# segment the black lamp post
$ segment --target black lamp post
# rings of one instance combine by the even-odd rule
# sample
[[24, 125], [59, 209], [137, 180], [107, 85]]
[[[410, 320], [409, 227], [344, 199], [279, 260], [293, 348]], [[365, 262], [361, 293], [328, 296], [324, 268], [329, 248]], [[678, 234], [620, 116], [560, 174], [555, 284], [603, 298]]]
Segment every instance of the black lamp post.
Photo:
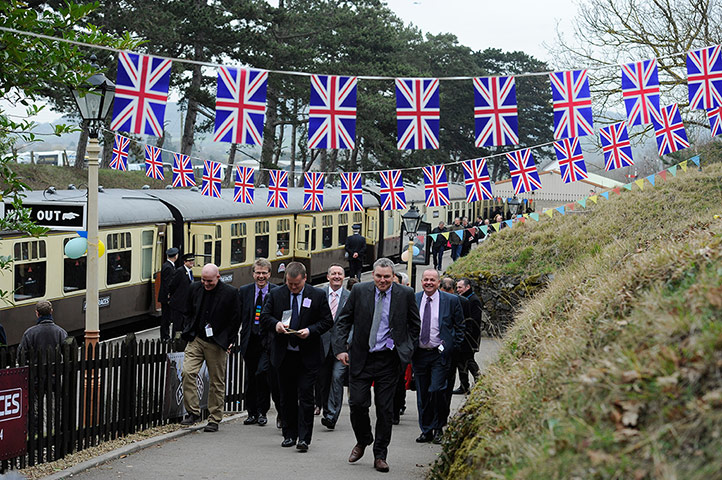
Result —
[[[99, 336], [99, 292], [98, 281], [99, 269], [98, 246], [99, 242], [98, 225], [98, 158], [99, 150], [98, 133], [103, 121], [107, 116], [115, 94], [115, 84], [105, 77], [104, 73], [96, 73], [88, 79], [81, 89], [72, 88], [72, 92], [83, 120], [87, 121], [89, 125], [89, 138], [87, 147], [88, 163], [88, 178], [87, 221], [88, 235], [86, 285], [85, 338], [85, 346], [98, 344]], [[91, 65], [95, 70], [99, 70], [94, 54], [91, 58]]]
[[416, 207], [412, 204], [408, 211], [402, 216], [403, 223], [409, 239], [408, 252], [408, 263], [407, 270], [411, 285], [415, 290], [415, 269], [412, 268], [413, 264], [413, 254], [414, 238], [417, 233], [422, 220], [422, 216]]
[[522, 203], [515, 195], [512, 199], [508, 200], [507, 204], [511, 214], [512, 212], [512, 217], [515, 218], [519, 213]]

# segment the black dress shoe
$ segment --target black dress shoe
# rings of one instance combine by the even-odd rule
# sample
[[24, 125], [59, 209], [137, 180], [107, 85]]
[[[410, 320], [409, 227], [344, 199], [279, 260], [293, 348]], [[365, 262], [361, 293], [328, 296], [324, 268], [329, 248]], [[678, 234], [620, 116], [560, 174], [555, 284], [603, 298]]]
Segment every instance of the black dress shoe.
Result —
[[452, 394], [461, 394], [461, 395], [469, 393], [468, 392], [468, 390], [463, 388], [459, 388], [452, 391]]
[[423, 433], [416, 439], [416, 443], [428, 443], [432, 441], [433, 439], [433, 435], [430, 431], [429, 433]]
[[321, 420], [321, 424], [327, 428], [331, 430], [333, 430], [335, 427], [335, 422], [325, 417], [322, 417]]
[[276, 422], [276, 426], [279, 430], [280, 429], [283, 427], [283, 423], [280, 417], [277, 417]]
[[258, 423], [258, 417], [254, 415], [249, 415], [243, 422], [244, 425], [250, 425]]
[[203, 431], [206, 432], [217, 432], [219, 427], [218, 424], [219, 423], [212, 422], [208, 422], [208, 424], [204, 427]]
[[302, 441], [299, 441], [295, 448], [301, 452], [307, 452], [309, 447], [307, 443], [305, 441], [301, 440]]
[[443, 435], [443, 431], [444, 430], [440, 429], [435, 431], [432, 441], [432, 443], [436, 444], [440, 444], [442, 443]]
[[266, 415], [259, 415], [257, 422], [259, 426], [265, 426], [268, 422]]
[[194, 424], [200, 421], [201, 417], [198, 415], [192, 413], [188, 413], [181, 422], [181, 425], [185, 426], [189, 426]]
[[399, 425], [400, 421], [400, 414], [396, 413], [393, 416], [392, 420], [392, 424], [395, 425]]
[[285, 438], [282, 443], [281, 446], [284, 447], [291, 447], [295, 445], [296, 445], [296, 440], [291, 438]]

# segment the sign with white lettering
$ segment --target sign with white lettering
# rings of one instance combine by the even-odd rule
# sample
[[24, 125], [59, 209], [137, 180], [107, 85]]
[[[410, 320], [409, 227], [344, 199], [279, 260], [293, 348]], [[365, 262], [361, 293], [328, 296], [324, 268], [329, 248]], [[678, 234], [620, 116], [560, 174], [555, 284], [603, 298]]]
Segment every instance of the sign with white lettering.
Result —
[[[49, 201], [41, 204], [35, 203], [23, 203], [23, 207], [30, 210], [30, 217], [36, 225], [49, 228], [53, 230], [68, 231], [81, 231], [86, 230], [86, 203], [69, 203]], [[8, 203], [4, 205], [6, 215], [14, 210], [14, 206]]]
[[[99, 297], [98, 302], [98, 307], [101, 308], [109, 307], [111, 298], [110, 295], [106, 295], [108, 296], [103, 296]], [[83, 300], [83, 305], [82, 309], [84, 313], [86, 310], [87, 300], [85, 297]]]
[[28, 367], [8, 369], [0, 369], [0, 460], [6, 460], [17, 457], [26, 453], [27, 443], [28, 389]]

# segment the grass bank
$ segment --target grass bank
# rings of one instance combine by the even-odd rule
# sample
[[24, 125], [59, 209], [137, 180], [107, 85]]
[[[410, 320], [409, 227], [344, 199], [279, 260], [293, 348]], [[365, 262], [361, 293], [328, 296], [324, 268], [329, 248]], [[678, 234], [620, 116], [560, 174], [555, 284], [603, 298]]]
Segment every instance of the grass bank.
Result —
[[722, 479], [722, 301], [722, 220], [712, 218], [722, 212], [722, 164], [712, 164], [700, 172], [692, 169], [666, 181], [657, 178], [657, 186], [611, 196], [585, 211], [521, 225], [494, 235], [490, 241], [453, 266], [452, 274], [472, 276], [483, 271], [514, 274], [555, 273], [548, 287], [523, 305], [511, 330], [507, 333], [499, 359], [475, 387], [466, 404], [447, 431], [442, 455], [431, 474], [438, 478], [513, 478], [526, 479], [651, 478]]

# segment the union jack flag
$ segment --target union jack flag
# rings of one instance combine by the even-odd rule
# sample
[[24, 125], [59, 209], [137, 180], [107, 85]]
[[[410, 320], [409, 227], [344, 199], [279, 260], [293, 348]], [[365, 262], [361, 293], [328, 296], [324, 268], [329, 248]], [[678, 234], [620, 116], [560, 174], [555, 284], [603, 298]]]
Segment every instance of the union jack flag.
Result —
[[621, 67], [622, 75], [622, 92], [627, 114], [628, 124], [632, 126], [637, 125], [645, 125], [651, 123], [653, 116], [658, 116], [660, 108], [660, 91], [656, 58], [639, 62], [627, 64]]
[[380, 171], [380, 198], [382, 210], [393, 210], [406, 209], [405, 194], [401, 170]]
[[476, 147], [489, 146], [514, 145], [518, 144], [518, 125], [517, 106], [514, 76], [500, 77], [474, 78], [475, 96], [475, 113]]
[[439, 79], [396, 79], [398, 149], [439, 149], [439, 120], [440, 116], [439, 103]]
[[476, 201], [488, 200], [493, 199], [491, 183], [487, 165], [486, 159], [481, 158], [466, 161], [462, 163], [464, 172], [466, 193], [466, 200], [468, 203]]
[[164, 179], [162, 156], [162, 152], [160, 148], [148, 145], [145, 145], [145, 172], [147, 177], [160, 180]]
[[622, 167], [634, 165], [631, 147], [625, 122], [620, 122], [600, 129], [600, 138], [602, 146], [605, 163], [605, 170], [609, 171]]
[[554, 142], [554, 146], [557, 159], [559, 163], [561, 173], [564, 183], [569, 183], [588, 178], [588, 176], [579, 138], [575, 137], [574, 139], [565, 139], [561, 141]]
[[659, 119], [654, 119], [654, 127], [659, 156], [690, 147], [678, 108], [677, 103], [662, 107]]
[[191, 160], [189, 156], [177, 153], [174, 153], [174, 161], [172, 169], [173, 177], [172, 187], [187, 187], [196, 185], [195, 181], [193, 168]]
[[449, 204], [449, 198], [448, 183], [444, 165], [434, 165], [423, 167], [423, 171], [425, 187], [425, 203], [427, 207], [435, 207], [444, 206]]
[[261, 145], [265, 118], [268, 72], [261, 70], [228, 67], [222, 66], [218, 68], [215, 129], [213, 141], [220, 142], [255, 145]]
[[207, 160], [205, 159], [202, 180], [201, 195], [219, 198], [221, 197], [221, 192], [222, 172], [220, 163]]
[[151, 135], [161, 138], [163, 129], [166, 104], [168, 95], [171, 66], [172, 61], [145, 55], [123, 52], [119, 52], [113, 115], [111, 126], [111, 130]]
[[506, 154], [515, 195], [516, 194], [527, 192], [543, 188], [536, 167], [535, 162], [530, 149], [525, 149], [507, 153]]
[[112, 153], [112, 158], [109, 166], [113, 169], [124, 171], [128, 171], [128, 155], [130, 139], [117, 134], [114, 137]]
[[304, 200], [303, 209], [313, 211], [322, 211], [323, 207], [324, 185], [325, 181], [324, 177], [324, 173], [314, 172], [304, 172]]
[[314, 75], [311, 78], [311, 88], [309, 118], [309, 148], [334, 149], [353, 149], [355, 145], [355, 129], [356, 123], [357, 77]]
[[361, 173], [348, 172], [348, 173], [341, 173], [341, 211], [359, 211], [363, 209], [363, 198], [361, 180]]
[[234, 202], [238, 202], [252, 205], [254, 202], [254, 192], [255, 176], [253, 168], [236, 165], [235, 187], [234, 190]]
[[709, 120], [712, 136], [722, 135], [722, 106], [707, 110], [707, 115]]
[[554, 134], [554, 139], [561, 139], [594, 134], [590, 93], [587, 70], [577, 70], [573, 71], [555, 72], [550, 75], [553, 98], [554, 118], [555, 129]]
[[707, 110], [715, 107], [722, 106], [722, 45], [718, 45], [713, 47], [705, 48], [700, 50], [688, 52], [687, 59], [687, 67], [690, 108]]
[[288, 172], [279, 170], [269, 170], [269, 181], [267, 205], [269, 207], [282, 208], [288, 208]]

